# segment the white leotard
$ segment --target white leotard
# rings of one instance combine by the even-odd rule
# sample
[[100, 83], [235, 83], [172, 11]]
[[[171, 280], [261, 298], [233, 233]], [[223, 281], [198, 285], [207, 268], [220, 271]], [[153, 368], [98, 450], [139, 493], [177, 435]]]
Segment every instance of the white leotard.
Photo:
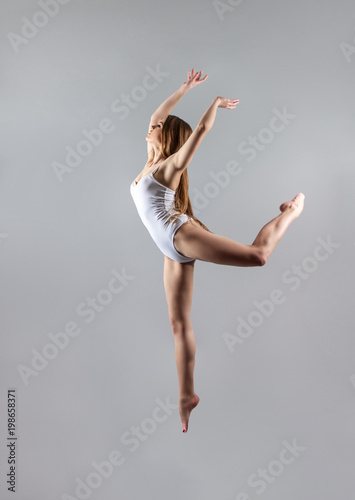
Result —
[[134, 180], [130, 186], [130, 191], [140, 217], [154, 241], [163, 254], [172, 259], [181, 263], [190, 262], [196, 259], [186, 257], [177, 251], [174, 245], [173, 239], [176, 232], [184, 223], [193, 219], [186, 214], [181, 214], [172, 221], [168, 220], [171, 215], [177, 213], [174, 208], [175, 198], [175, 191], [163, 185], [156, 180], [153, 175], [161, 165], [159, 164], [153, 171], [143, 177], [136, 185]]

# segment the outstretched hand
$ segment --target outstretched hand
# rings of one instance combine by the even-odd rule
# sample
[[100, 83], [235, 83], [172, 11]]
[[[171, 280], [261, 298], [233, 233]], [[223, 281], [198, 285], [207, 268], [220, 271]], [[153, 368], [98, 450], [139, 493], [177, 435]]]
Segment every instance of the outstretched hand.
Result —
[[229, 109], [234, 109], [239, 102], [239, 99], [230, 99], [223, 97], [218, 97], [218, 107]]
[[194, 68], [193, 68], [191, 73], [189, 69], [188, 72], [188, 80], [182, 84], [182, 86], [188, 89], [190, 89], [200, 84], [206, 80], [208, 76], [207, 74], [203, 77], [205, 78], [200, 79], [202, 72], [202, 71], [195, 73]]

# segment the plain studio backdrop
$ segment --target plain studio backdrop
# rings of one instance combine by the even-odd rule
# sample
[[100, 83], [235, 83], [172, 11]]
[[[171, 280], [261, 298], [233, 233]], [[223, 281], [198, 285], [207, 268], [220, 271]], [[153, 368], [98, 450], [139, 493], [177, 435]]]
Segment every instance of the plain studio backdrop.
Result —
[[[1, 213], [0, 236], [1, 286], [1, 498], [26, 500], [121, 499], [282, 500], [352, 498], [354, 493], [355, 346], [353, 321], [354, 225], [355, 8], [352, 0], [182, 1], [21, 0], [1, 3]], [[196, 341], [195, 390], [202, 400], [191, 416], [188, 434], [183, 434], [177, 408], [178, 388], [173, 341], [163, 283], [163, 257], [140, 220], [128, 188], [146, 163], [146, 136], [151, 113], [187, 79], [187, 70], [194, 68], [209, 79], [186, 94], [172, 112], [194, 126], [217, 95], [241, 100], [235, 110], [218, 109], [216, 121], [188, 167], [191, 200], [197, 216], [214, 232], [250, 245], [263, 225], [279, 214], [279, 205], [302, 191], [306, 196], [304, 212], [290, 227], [263, 268], [228, 267], [197, 261], [195, 266], [192, 320]], [[14, 435], [8, 433], [14, 407], [16, 422]]]

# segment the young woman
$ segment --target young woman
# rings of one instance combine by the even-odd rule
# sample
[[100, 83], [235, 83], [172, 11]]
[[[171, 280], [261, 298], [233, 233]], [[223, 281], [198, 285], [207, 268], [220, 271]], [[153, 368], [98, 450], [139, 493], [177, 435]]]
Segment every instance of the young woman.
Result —
[[292, 221], [302, 213], [305, 196], [301, 192], [292, 200], [281, 204], [280, 209], [281, 213], [262, 228], [251, 245], [243, 244], [212, 232], [200, 221], [194, 215], [188, 192], [189, 183], [187, 169], [197, 149], [213, 125], [218, 108], [234, 109], [240, 100], [216, 97], [202, 117], [194, 130], [182, 119], [170, 114], [177, 102], [191, 89], [205, 81], [208, 75], [201, 79], [202, 71], [195, 73], [193, 68], [186, 82], [160, 105], [151, 117], [147, 136], [148, 158], [146, 165], [130, 187], [130, 191], [141, 219], [158, 247], [164, 255], [164, 285], [170, 320], [175, 342], [175, 355], [179, 385], [179, 410], [183, 432], [187, 432], [190, 413], [198, 404], [199, 398], [194, 390], [195, 340], [190, 316], [193, 290], [193, 276], [195, 261], [200, 260], [222, 265], [237, 266], [263, 266]]

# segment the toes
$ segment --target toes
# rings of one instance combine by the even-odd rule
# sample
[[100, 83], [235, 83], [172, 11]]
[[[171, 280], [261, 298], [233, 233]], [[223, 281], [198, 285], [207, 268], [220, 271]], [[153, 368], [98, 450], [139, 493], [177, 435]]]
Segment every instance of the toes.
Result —
[[303, 202], [305, 198], [305, 195], [301, 192], [300, 192], [290, 201], [282, 203], [279, 208], [282, 213], [287, 207], [294, 206], [293, 203], [296, 203], [296, 205]]
[[302, 200], [306, 197], [305, 196], [301, 191], [300, 193], [298, 193], [294, 199], [295, 200], [297, 199]]

